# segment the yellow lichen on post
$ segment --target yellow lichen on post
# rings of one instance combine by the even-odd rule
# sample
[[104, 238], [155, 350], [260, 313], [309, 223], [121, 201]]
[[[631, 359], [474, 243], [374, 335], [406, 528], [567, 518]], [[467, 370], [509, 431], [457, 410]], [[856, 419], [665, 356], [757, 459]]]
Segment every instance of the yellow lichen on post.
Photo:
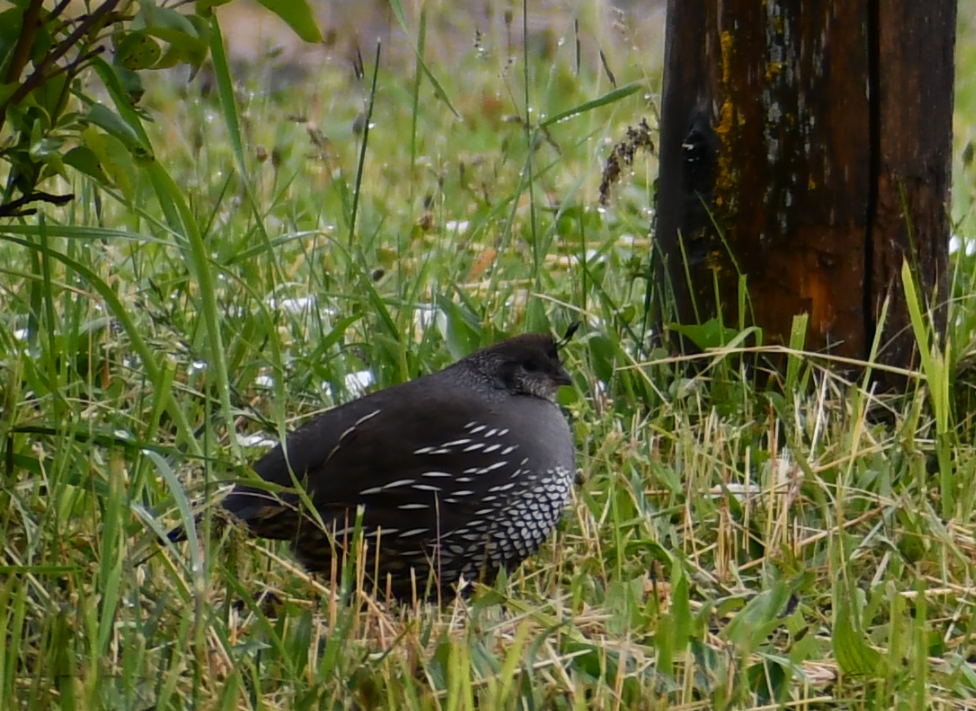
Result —
[[731, 194], [736, 183], [732, 158], [730, 152], [733, 128], [736, 124], [736, 113], [732, 95], [732, 58], [734, 49], [732, 32], [726, 30], [721, 33], [720, 41], [721, 53], [721, 83], [722, 99], [719, 120], [715, 128], [715, 132], [721, 145], [719, 152], [717, 164], [718, 169], [715, 181], [715, 207], [722, 207], [727, 204], [731, 205], [733, 201], [725, 199]]
[[767, 66], [765, 74], [765, 79], [767, 83], [771, 83], [783, 72], [785, 63], [783, 62], [770, 62]]

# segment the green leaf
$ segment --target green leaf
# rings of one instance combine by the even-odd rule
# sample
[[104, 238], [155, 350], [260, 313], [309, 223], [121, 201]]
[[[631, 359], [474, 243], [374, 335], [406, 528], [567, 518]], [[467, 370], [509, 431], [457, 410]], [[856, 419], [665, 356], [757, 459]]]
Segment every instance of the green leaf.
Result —
[[616, 354], [613, 342], [606, 336], [601, 334], [592, 337], [588, 339], [587, 344], [589, 346], [591, 358], [591, 365], [597, 377], [604, 382], [609, 383], [613, 377], [615, 366], [615, 360]]
[[846, 595], [840, 594], [835, 596], [837, 610], [833, 628], [832, 641], [834, 651], [838, 664], [846, 674], [855, 675], [876, 674], [881, 667], [883, 659], [881, 653], [868, 645], [856, 624], [851, 605]]
[[551, 116], [540, 122], [539, 127], [543, 128], [592, 110], [618, 101], [638, 91], [643, 86], [643, 82], [634, 82], [613, 90], [602, 96]]
[[673, 562], [671, 574], [671, 609], [661, 616], [655, 636], [655, 645], [658, 651], [658, 672], [672, 677], [675, 672], [675, 663], [682, 657], [689, 647], [691, 627], [691, 620], [689, 590], [689, 582], [681, 561], [676, 557]]
[[318, 43], [323, 41], [322, 35], [310, 6], [305, 0], [257, 0], [260, 4], [278, 16], [292, 28], [300, 38], [307, 42]]
[[121, 140], [112, 135], [102, 133], [93, 128], [88, 128], [81, 134], [86, 146], [97, 158], [99, 165], [111, 183], [117, 186], [130, 202], [134, 196], [135, 169], [130, 152]]
[[29, 149], [29, 155], [34, 162], [42, 162], [46, 161], [52, 157], [59, 154], [64, 143], [64, 139], [58, 138], [53, 138], [48, 135], [44, 135], [38, 140], [32, 143]]
[[[789, 344], [791, 351], [802, 351], [804, 345], [809, 319], [809, 313], [804, 313], [793, 316]], [[794, 353], [789, 353], [787, 363], [786, 392], [791, 394], [801, 391], [798, 384], [800, 369], [804, 359]]]
[[130, 106], [138, 104], [145, 92], [140, 75], [137, 71], [134, 71], [120, 65], [113, 65], [114, 74], [123, 90]]
[[16, 7], [0, 12], [0, 47], [4, 47], [7, 45], [14, 45], [18, 39], [22, 28], [23, 16], [23, 9]]
[[143, 455], [152, 462], [171, 493], [179, 511], [182, 525], [186, 533], [189, 544], [188, 551], [191, 558], [192, 570], [196, 575], [202, 575], [204, 569], [191, 507], [185, 491], [169, 462], [159, 454], [150, 450], [144, 450]]
[[728, 345], [739, 334], [737, 330], [721, 326], [717, 319], [711, 319], [702, 324], [691, 324], [687, 325], [672, 323], [668, 328], [687, 337], [700, 349], [705, 350], [712, 348], [718, 348]]
[[117, 114], [104, 104], [96, 103], [91, 108], [88, 115], [88, 120], [93, 124], [101, 128], [106, 132], [118, 139], [125, 145], [137, 145], [141, 142], [138, 134]]
[[222, 6], [230, 3], [233, 0], [198, 0], [195, 6], [195, 10], [198, 16], [205, 18], [210, 18], [213, 13], [213, 8]]
[[[50, 152], [44, 159], [39, 182], [58, 175], [63, 176], [65, 175], [64, 171], [63, 156], [58, 152]], [[58, 141], [59, 147], [64, 142]]]
[[119, 44], [116, 53], [116, 62], [127, 69], [135, 71], [152, 67], [159, 59], [162, 53], [159, 43], [145, 31], [136, 31], [125, 36]]
[[52, 44], [52, 39], [49, 31], [47, 25], [42, 25], [39, 29], [31, 48], [31, 59], [35, 66], [44, 62], [47, 58], [51, 50]]
[[148, 4], [143, 7], [142, 13], [146, 31], [166, 40], [165, 32], [183, 34], [200, 38], [197, 34], [197, 27], [190, 18], [177, 11], [170, 8]]
[[670, 615], [674, 624], [672, 641], [674, 651], [683, 652], [687, 649], [691, 634], [690, 582], [683, 567], [683, 561], [674, 558], [672, 565], [672, 587]]
[[153, 68], [158, 69], [171, 67], [181, 63], [198, 66], [208, 57], [208, 39], [201, 39], [196, 36], [178, 32], [164, 28], [160, 29], [150, 28], [148, 32], [168, 42], [167, 50]]
[[16, 82], [0, 84], [0, 104], [5, 103], [13, 94], [19, 88], [20, 84]]
[[59, 114], [65, 99], [68, 78], [67, 74], [61, 74], [45, 80], [31, 95], [37, 106], [43, 109], [47, 123], [46, 130], [50, 129]]
[[143, 129], [139, 115], [132, 107], [132, 90], [131, 77], [139, 77], [136, 73], [121, 67], [109, 63], [97, 57], [92, 60], [92, 68], [98, 73], [115, 104], [119, 114], [114, 118], [127, 124], [129, 130], [138, 137], [137, 147], [133, 148], [133, 153], [138, 157], [145, 157], [152, 158], [151, 145], [148, 136]]
[[776, 582], [771, 588], [762, 592], [749, 601], [725, 628], [723, 635], [743, 650], [750, 652], [755, 651], [771, 632], [781, 625], [780, 613], [785, 608], [791, 593], [789, 585], [783, 580]]
[[147, 33], [167, 43], [168, 47], [160, 60], [153, 66], [157, 69], [171, 67], [182, 62], [197, 67], [208, 57], [211, 32], [209, 23], [198, 15], [187, 16], [168, 8], [156, 8], [145, 16]]
[[765, 706], [771, 706], [784, 700], [791, 689], [791, 681], [794, 668], [787, 659], [772, 655], [759, 653], [761, 661], [748, 667], [746, 676], [748, 686], [756, 696], [757, 701]]
[[[436, 300], [439, 309], [446, 317], [443, 323], [442, 334], [452, 358], [459, 359], [468, 355], [479, 347], [481, 336], [477, 316], [444, 295], [438, 295]], [[442, 325], [439, 318], [438, 325]]]
[[23, 20], [23, 10], [18, 7], [0, 12], [0, 78], [7, 76], [12, 59], [21, 31]]
[[63, 162], [68, 165], [91, 177], [100, 183], [107, 186], [113, 184], [103, 170], [95, 153], [88, 146], [77, 146], [69, 151], [63, 158]]
[[[100, 103], [94, 105], [89, 112], [88, 119], [92, 124], [101, 128], [112, 137], [116, 139], [126, 148], [130, 151], [133, 156], [140, 159], [152, 157], [151, 150], [143, 143], [139, 134], [134, 128], [108, 107]], [[86, 141], [89, 141], [86, 131]], [[98, 150], [93, 148], [98, 155]]]

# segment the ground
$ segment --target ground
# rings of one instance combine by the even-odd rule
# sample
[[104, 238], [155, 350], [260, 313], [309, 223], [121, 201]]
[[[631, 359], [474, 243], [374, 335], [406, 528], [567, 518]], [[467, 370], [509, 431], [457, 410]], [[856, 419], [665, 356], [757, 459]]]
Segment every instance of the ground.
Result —
[[[882, 399], [861, 382], [847, 383], [801, 352], [790, 361], [795, 387], [782, 395], [755, 387], [729, 353], [692, 376], [656, 341], [644, 316], [656, 160], [652, 151], [639, 152], [601, 205], [600, 187], [607, 156], [642, 118], [657, 126], [664, 19], [659, 3], [612, 8], [551, 2], [523, 25], [520, 4], [487, 17], [483, 3], [461, 16], [448, 1], [406, 10], [406, 31], [381, 8], [322, 5], [328, 45], [309, 53], [276, 28], [270, 46], [252, 32], [260, 7], [220, 16], [230, 59], [195, 76], [160, 74], [141, 101], [156, 163], [172, 184], [136, 171], [128, 194], [73, 178], [74, 202], [21, 224], [1, 225], [0, 449], [0, 625], [0, 708], [250, 709], [725, 708], [970, 708], [973, 700], [976, 469], [966, 380], [952, 381], [953, 408], [933, 405], [936, 384], [973, 352], [972, 165], [964, 159], [976, 110], [972, 81], [974, 2], [960, 4], [955, 167], [952, 349], [934, 356], [905, 397]], [[560, 395], [579, 447], [579, 483], [563, 524], [540, 554], [497, 584], [444, 606], [385, 606], [356, 589], [305, 575], [282, 544], [250, 540], [203, 515], [198, 545], [163, 546], [159, 535], [235, 478], [280, 435], [322, 408], [445, 365], [484, 343], [524, 330], [561, 330], [578, 318], [585, 325], [565, 354], [575, 384]], [[176, 220], [165, 203], [187, 207]]]

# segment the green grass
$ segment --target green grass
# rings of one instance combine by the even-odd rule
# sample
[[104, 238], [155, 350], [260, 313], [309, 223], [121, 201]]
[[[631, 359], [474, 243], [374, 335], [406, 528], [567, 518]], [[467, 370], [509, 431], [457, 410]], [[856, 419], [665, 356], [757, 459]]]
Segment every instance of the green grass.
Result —
[[[135, 174], [130, 198], [77, 181], [73, 204], [0, 229], [0, 542], [0, 709], [479, 709], [968, 708], [975, 704], [976, 452], [965, 377], [948, 380], [973, 352], [975, 260], [959, 250], [955, 260], [950, 349], [927, 356], [904, 398], [885, 400], [829, 372], [794, 339], [787, 379], [810, 387], [786, 396], [757, 391], [721, 353], [694, 379], [652, 346], [642, 323], [655, 157], [642, 153], [605, 210], [597, 206], [602, 162], [629, 126], [655, 116], [661, 68], [620, 29], [584, 11], [579, 73], [571, 18], [508, 52], [502, 34], [451, 46], [414, 16], [409, 30], [426, 60], [384, 46], [378, 73], [367, 45], [362, 79], [339, 57], [292, 85], [270, 90], [265, 72], [240, 73], [232, 86], [218, 57], [212, 93], [159, 77], [143, 101], [155, 121], [146, 127], [159, 165]], [[385, 608], [350, 586], [338, 591], [302, 572], [283, 546], [244, 539], [232, 530], [211, 539], [207, 517], [197, 544], [160, 548], [159, 535], [223, 482], [247, 476], [244, 465], [262, 453], [245, 435], [279, 436], [313, 413], [356, 395], [349, 376], [368, 368], [380, 387], [428, 372], [502, 336], [532, 329], [562, 330], [575, 318], [588, 324], [566, 352], [576, 383], [562, 395], [577, 438], [582, 482], [560, 531], [538, 556], [472, 600], [439, 607]], [[960, 34], [959, 125], [976, 114], [967, 99], [972, 35], [964, 2]], [[602, 47], [619, 88], [640, 81], [639, 91], [614, 93], [595, 47]], [[968, 199], [959, 196], [954, 215], [968, 238]], [[970, 169], [959, 162], [956, 195], [969, 192]], [[926, 313], [918, 311], [915, 334], [925, 342]]]

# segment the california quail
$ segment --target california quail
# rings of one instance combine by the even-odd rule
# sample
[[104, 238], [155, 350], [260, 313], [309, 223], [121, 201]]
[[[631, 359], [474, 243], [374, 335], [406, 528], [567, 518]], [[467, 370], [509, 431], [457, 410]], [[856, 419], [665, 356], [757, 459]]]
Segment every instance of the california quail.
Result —
[[500, 570], [515, 568], [547, 539], [568, 503], [575, 472], [574, 445], [569, 427], [554, 398], [560, 386], [572, 383], [557, 354], [559, 344], [548, 334], [523, 334], [484, 348], [438, 372], [376, 392], [323, 413], [297, 429], [253, 467], [268, 482], [290, 488], [299, 481], [318, 515], [303, 509], [302, 500], [296, 493], [274, 495], [262, 489], [238, 485], [221, 503], [259, 537], [291, 540], [296, 557], [311, 571], [329, 573], [352, 538], [358, 506], [364, 507], [360, 533], [366, 546], [365, 571], [370, 587], [399, 599], [451, 596], [460, 578], [491, 582]]

